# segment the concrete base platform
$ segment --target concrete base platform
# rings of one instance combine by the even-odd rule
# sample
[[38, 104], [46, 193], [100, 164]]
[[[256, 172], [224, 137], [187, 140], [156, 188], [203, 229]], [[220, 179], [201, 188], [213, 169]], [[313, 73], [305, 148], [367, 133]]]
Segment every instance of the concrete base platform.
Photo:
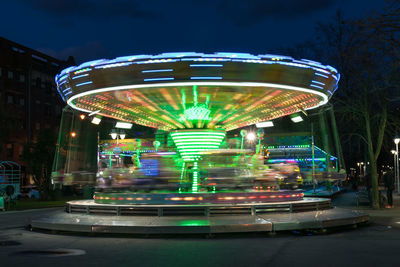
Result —
[[294, 213], [272, 213], [256, 215], [232, 215], [210, 216], [119, 216], [82, 214], [77, 214], [62, 212], [57, 212], [32, 220], [31, 224], [34, 229], [40, 229], [73, 232], [96, 233], [135, 234], [204, 234], [223, 233], [246, 232], [268, 232], [294, 230], [321, 229], [357, 224], [369, 221], [369, 216], [361, 212], [337, 208], [333, 208], [319, 211], [310, 211]]

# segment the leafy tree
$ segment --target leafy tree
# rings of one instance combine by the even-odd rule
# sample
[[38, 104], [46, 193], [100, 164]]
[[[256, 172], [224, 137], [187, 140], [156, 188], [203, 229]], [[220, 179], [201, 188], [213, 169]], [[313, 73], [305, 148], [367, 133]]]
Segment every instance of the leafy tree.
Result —
[[52, 166], [54, 155], [56, 138], [53, 129], [43, 129], [38, 132], [37, 141], [34, 143], [29, 143], [25, 145], [22, 157], [26, 165], [28, 173], [32, 174], [35, 185], [37, 185], [41, 193], [41, 198], [47, 199], [49, 191], [51, 182], [51, 174]]

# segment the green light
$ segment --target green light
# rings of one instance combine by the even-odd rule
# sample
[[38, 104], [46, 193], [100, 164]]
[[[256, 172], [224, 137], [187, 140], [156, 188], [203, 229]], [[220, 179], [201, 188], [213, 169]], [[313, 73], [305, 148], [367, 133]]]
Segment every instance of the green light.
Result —
[[225, 137], [225, 132], [221, 130], [197, 129], [199, 130], [178, 130], [170, 134], [176, 146], [178, 151], [184, 160], [185, 161], [196, 161], [199, 157], [198, 152], [211, 150], [219, 148], [222, 142]]
[[183, 152], [184, 151], [194, 151], [199, 149], [199, 147], [206, 149], [213, 148], [217, 149], [220, 146], [191, 146], [187, 147], [183, 147], [178, 149]]
[[209, 221], [207, 220], [183, 220], [179, 222], [179, 226], [207, 226], [209, 225]]
[[194, 102], [194, 106], [197, 106], [198, 100], [197, 85], [193, 85], [193, 94]]
[[182, 96], [182, 104], [184, 109], [186, 109], [186, 95], [184, 89], [181, 90]]
[[198, 192], [198, 163], [197, 161], [194, 162], [193, 173], [193, 177], [192, 188], [192, 192]]
[[181, 138], [177, 138], [179, 139], [174, 138], [172, 138], [178, 142], [191, 142], [195, 140], [199, 142], [216, 141], [220, 141], [224, 139], [223, 137], [219, 137], [213, 138], [208, 136], [207, 138], [203, 137], [199, 138], [195, 136], [189, 136], [191, 137]]
[[205, 104], [207, 108], [209, 106], [210, 96], [210, 95], [207, 95], [206, 97], [206, 101]]
[[225, 133], [218, 132], [214, 132], [207, 130], [203, 131], [205, 132], [186, 132], [180, 133], [174, 132], [176, 133], [171, 133], [171, 136], [175, 137], [176, 136], [191, 136], [202, 135], [219, 136], [225, 136]]
[[188, 120], [203, 120], [207, 121], [211, 120], [210, 113], [211, 113], [210, 109], [209, 109], [202, 104], [199, 104], [201, 105], [191, 107], [191, 108], [185, 110], [184, 113], [184, 117]]
[[178, 147], [192, 145], [218, 145], [223, 141], [221, 140], [222, 141], [217, 140], [213, 141], [209, 140], [211, 141], [203, 142], [195, 142], [191, 141], [190, 143], [190, 141], [183, 143], [177, 143], [177, 145]]

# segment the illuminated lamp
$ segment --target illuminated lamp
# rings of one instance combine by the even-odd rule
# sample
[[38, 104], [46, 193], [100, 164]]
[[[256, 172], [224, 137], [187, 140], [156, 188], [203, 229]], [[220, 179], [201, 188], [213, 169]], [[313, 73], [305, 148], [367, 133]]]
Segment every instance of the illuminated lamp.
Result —
[[261, 122], [256, 124], [257, 129], [258, 128], [273, 127], [274, 125], [272, 121], [264, 121], [266, 122]]
[[77, 134], [75, 133], [77, 132], [71, 132], [71, 137], [74, 138], [75, 138]]
[[83, 114], [81, 114], [80, 117], [81, 120], [83, 120], [87, 117]]
[[112, 132], [110, 134], [112, 138], [112, 139], [116, 139], [117, 138], [117, 134], [115, 130], [112, 130]]
[[297, 123], [303, 121], [303, 119], [300, 115], [296, 114], [292, 116], [291, 115], [291, 120], [295, 123]]
[[101, 120], [101, 117], [100, 116], [97, 116], [93, 117], [93, 118], [91, 122], [92, 123], [97, 125], [100, 124]]
[[115, 128], [127, 129], [131, 129], [133, 124], [132, 123], [124, 122], [119, 121], [119, 122], [116, 123]]
[[252, 133], [249, 133], [246, 137], [248, 141], [254, 141], [256, 139], [256, 135], [255, 134], [251, 132]]
[[121, 139], [125, 139], [126, 135], [124, 132], [122, 132], [119, 134], [120, 138]]

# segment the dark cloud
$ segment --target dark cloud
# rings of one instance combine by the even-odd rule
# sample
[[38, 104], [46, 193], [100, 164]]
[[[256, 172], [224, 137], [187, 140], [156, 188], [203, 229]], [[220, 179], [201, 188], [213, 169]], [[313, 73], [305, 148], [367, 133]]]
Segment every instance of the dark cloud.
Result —
[[136, 18], [154, 18], [155, 14], [142, 8], [136, 1], [122, 0], [51, 0], [23, 0], [34, 8], [56, 16], [76, 15], [86, 17], [94, 17], [98, 19], [121, 17]]
[[218, 7], [219, 12], [223, 14], [235, 22], [235, 24], [242, 25], [247, 25], [255, 23], [265, 18], [282, 19], [305, 17], [321, 10], [330, 8], [337, 0], [249, 0], [245, 1], [239, 0], [220, 0]]

